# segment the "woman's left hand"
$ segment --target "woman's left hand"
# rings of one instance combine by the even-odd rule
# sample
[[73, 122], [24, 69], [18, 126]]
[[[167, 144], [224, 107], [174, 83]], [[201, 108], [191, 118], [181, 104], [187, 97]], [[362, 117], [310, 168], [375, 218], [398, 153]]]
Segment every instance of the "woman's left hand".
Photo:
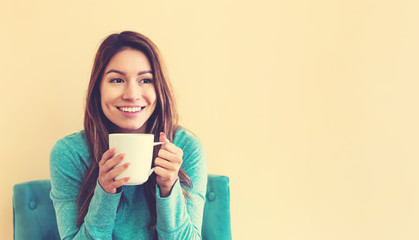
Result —
[[166, 197], [170, 195], [173, 186], [178, 178], [178, 173], [182, 163], [183, 152], [182, 149], [176, 146], [168, 140], [164, 133], [160, 133], [159, 141], [164, 143], [158, 153], [158, 157], [156, 157], [155, 162], [155, 167], [154, 171], [157, 176], [156, 180], [160, 190], [160, 197]]

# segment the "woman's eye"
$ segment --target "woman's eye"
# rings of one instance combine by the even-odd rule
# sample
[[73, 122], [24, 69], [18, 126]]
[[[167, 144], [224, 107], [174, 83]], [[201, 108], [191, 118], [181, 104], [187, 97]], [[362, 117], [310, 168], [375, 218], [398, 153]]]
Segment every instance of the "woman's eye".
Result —
[[113, 83], [121, 83], [124, 81], [120, 78], [114, 78], [113, 80], [112, 78], [110, 82]]
[[147, 78], [145, 79], [143, 79], [139, 82], [147, 84], [148, 83], [152, 83], [152, 80]]

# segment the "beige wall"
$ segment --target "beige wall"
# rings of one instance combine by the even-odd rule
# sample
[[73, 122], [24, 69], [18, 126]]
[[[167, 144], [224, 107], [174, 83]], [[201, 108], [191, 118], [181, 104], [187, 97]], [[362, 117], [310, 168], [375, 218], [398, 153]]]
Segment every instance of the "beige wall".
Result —
[[2, 0], [0, 4], [1, 133], [0, 141], [2, 160], [0, 188], [3, 192], [0, 198], [0, 239], [12, 239], [12, 186], [23, 181], [49, 178], [48, 161], [49, 151], [57, 139], [82, 128], [83, 101], [94, 54], [101, 40], [110, 33], [127, 29], [141, 32], [153, 39], [163, 52], [179, 100], [181, 123], [195, 132], [202, 139], [208, 155], [209, 173], [229, 175], [231, 182], [231, 206], [233, 239], [297, 239], [324, 240], [419, 239], [419, 150], [418, 72], [419, 40], [419, 1], [392, 0], [246, 1], [31, 1]]

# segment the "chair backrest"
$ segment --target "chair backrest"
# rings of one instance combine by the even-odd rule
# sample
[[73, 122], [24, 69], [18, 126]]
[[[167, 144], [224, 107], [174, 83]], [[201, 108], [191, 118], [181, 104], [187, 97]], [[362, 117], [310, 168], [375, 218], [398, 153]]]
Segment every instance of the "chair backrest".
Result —
[[[49, 196], [51, 188], [50, 180], [37, 180], [14, 185], [13, 193], [13, 235], [15, 240], [44, 239], [52, 240], [56, 239], [60, 239], [57, 226], [55, 212], [52, 202]], [[207, 193], [206, 194], [207, 200], [204, 207], [204, 212], [202, 230], [202, 238], [209, 240], [218, 239], [231, 239], [230, 208], [230, 199], [229, 180], [227, 176], [212, 175], [208, 175]]]

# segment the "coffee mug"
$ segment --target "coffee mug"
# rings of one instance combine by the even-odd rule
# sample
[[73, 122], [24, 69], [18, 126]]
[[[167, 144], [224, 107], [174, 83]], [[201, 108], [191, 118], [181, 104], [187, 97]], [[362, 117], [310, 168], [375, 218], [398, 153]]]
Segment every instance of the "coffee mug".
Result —
[[125, 153], [125, 156], [121, 163], [120, 163], [114, 167], [117, 167], [128, 162], [130, 163], [129, 167], [123, 172], [114, 179], [117, 180], [127, 177], [130, 177], [129, 181], [124, 185], [138, 185], [142, 184], [147, 181], [149, 177], [153, 172], [155, 168], [151, 168], [152, 164], [153, 151], [153, 147], [160, 144], [163, 144], [163, 142], [154, 142], [154, 134], [144, 134], [122, 133], [117, 133], [115, 134], [109, 134], [109, 148], [115, 148], [115, 156], [120, 154]]

